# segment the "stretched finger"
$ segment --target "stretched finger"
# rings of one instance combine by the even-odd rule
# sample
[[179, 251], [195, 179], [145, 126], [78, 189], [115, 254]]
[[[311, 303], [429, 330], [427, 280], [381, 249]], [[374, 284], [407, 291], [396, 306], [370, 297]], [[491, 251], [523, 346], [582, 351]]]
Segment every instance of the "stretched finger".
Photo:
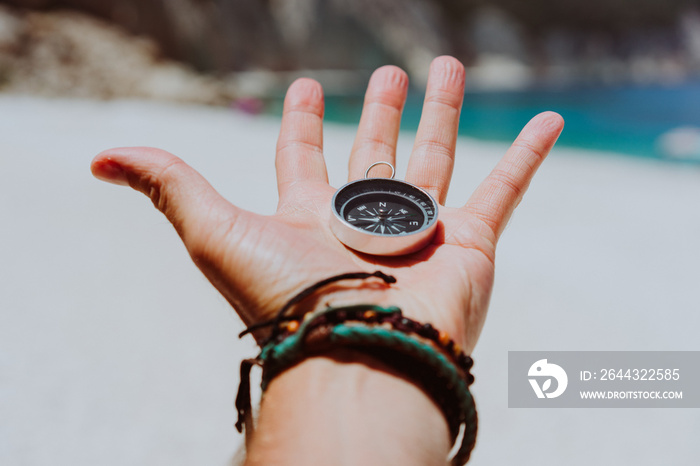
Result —
[[320, 84], [312, 79], [302, 78], [295, 81], [288, 90], [285, 98], [281, 128], [277, 144], [276, 157], [276, 167], [278, 187], [280, 198], [284, 197], [292, 186], [301, 182], [328, 182], [326, 167], [323, 155], [323, 135], [322, 120], [324, 112], [323, 92]]
[[453, 170], [460, 112], [464, 94], [465, 72], [463, 65], [455, 58], [444, 56], [434, 59], [431, 65], [423, 109], [414, 147], [407, 170], [406, 180], [425, 189], [443, 205], [445, 201]]
[[[395, 165], [396, 148], [400, 125], [402, 111], [405, 103], [408, 86], [408, 78], [405, 72], [396, 66], [384, 66], [375, 71], [370, 80], [365, 97], [361, 118], [349, 161], [349, 181], [359, 179], [363, 177], [366, 170], [371, 164], [380, 161], [384, 161]], [[378, 166], [373, 171], [373, 176], [390, 176], [390, 167]]]
[[464, 208], [484, 221], [492, 230], [497, 238], [501, 234], [513, 212], [521, 200], [535, 173], [557, 140], [564, 126], [564, 122], [561, 116], [553, 112], [546, 112], [536, 116], [526, 125], [510, 148], [494, 169], [475, 191]]
[[203, 177], [179, 158], [163, 150], [144, 147], [110, 149], [99, 154], [92, 160], [91, 171], [97, 178], [116, 184], [130, 186], [148, 196], [156, 207], [168, 218], [182, 238], [190, 253], [198, 250], [205, 235], [202, 234], [202, 226], [221, 219], [233, 222], [243, 211], [237, 208], [221, 197]]

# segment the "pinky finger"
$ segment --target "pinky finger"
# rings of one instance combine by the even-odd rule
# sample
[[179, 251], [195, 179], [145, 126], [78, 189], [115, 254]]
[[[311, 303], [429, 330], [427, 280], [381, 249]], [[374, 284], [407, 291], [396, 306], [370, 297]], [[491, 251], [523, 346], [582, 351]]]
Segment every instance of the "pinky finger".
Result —
[[475, 191], [463, 209], [479, 218], [488, 225], [498, 239], [515, 209], [521, 200], [537, 170], [557, 140], [564, 126], [564, 122], [561, 116], [553, 112], [546, 112], [536, 116], [526, 125], [510, 148], [494, 169]]

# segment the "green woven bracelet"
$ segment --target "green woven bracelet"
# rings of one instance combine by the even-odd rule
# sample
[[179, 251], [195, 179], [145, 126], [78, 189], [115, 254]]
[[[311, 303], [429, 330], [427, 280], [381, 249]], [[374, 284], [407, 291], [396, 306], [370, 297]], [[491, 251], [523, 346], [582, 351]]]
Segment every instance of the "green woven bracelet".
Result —
[[[340, 346], [351, 347], [383, 360], [389, 365], [396, 366], [404, 358], [403, 372], [414, 376], [414, 380], [431, 394], [448, 418], [454, 441], [459, 430], [458, 426], [463, 425], [464, 430], [460, 447], [451, 463], [461, 465], [467, 461], [475, 443], [477, 427], [477, 417], [474, 401], [468, 387], [470, 380], [462, 375], [456, 364], [433, 345], [402, 331], [378, 325], [370, 326], [355, 316], [377, 315], [375, 320], [381, 321], [391, 315], [402, 321], [416, 323], [402, 316], [400, 309], [395, 307], [385, 308], [374, 305], [365, 304], [335, 308], [329, 308], [306, 316], [294, 331], [280, 335], [276, 341], [272, 341], [265, 345], [255, 362], [263, 367], [262, 388], [264, 392], [270, 381], [282, 372], [313, 354], [322, 354], [325, 348]], [[324, 327], [323, 345], [320, 349], [317, 341], [313, 346], [308, 344], [309, 333]], [[422, 367], [421, 380], [415, 380], [418, 369]], [[434, 380], [439, 380], [444, 386], [436, 388]], [[425, 383], [425, 379], [433, 379], [432, 386]], [[448, 397], [439, 396], [435, 393], [444, 393]], [[458, 408], [457, 412], [453, 411], [455, 404]]]

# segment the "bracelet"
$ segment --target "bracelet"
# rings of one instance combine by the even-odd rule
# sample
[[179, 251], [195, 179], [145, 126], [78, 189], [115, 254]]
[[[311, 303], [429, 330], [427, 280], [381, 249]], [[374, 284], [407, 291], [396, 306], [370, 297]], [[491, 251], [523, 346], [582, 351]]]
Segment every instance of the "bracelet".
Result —
[[[446, 417], [453, 444], [457, 439], [463, 426], [460, 448], [451, 460], [452, 465], [463, 465], [468, 459], [475, 443], [477, 427], [477, 416], [474, 401], [468, 387], [475, 381], [470, 372], [473, 362], [445, 332], [438, 331], [430, 324], [424, 324], [405, 317], [398, 307], [383, 308], [369, 303], [325, 309], [300, 316], [286, 316], [282, 314], [292, 306], [285, 306], [275, 319], [247, 328], [240, 336], [268, 325], [276, 324], [270, 337], [263, 343], [261, 352], [256, 358], [243, 360], [241, 364], [241, 380], [236, 401], [238, 414], [237, 429], [241, 433], [245, 424], [246, 434], [252, 433], [249, 373], [254, 364], [263, 367], [262, 384], [263, 393], [273, 378], [309, 356], [321, 354], [333, 347], [342, 346], [361, 351], [395, 368], [421, 387], [438, 405]], [[319, 282], [326, 284], [339, 279], [378, 277], [391, 284], [380, 271], [373, 274], [346, 274]], [[321, 287], [316, 284], [297, 295]]]

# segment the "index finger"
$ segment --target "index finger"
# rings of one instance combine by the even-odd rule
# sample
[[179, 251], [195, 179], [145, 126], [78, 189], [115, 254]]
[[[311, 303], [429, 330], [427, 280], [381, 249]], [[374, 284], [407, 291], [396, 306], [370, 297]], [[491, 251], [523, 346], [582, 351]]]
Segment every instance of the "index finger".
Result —
[[323, 129], [322, 122], [324, 110], [323, 91], [319, 82], [306, 78], [297, 79], [290, 87], [285, 98], [281, 128], [278, 140], [275, 161], [280, 199], [284, 198], [291, 187], [297, 183], [315, 181], [324, 183], [328, 182], [326, 167], [323, 155]]

